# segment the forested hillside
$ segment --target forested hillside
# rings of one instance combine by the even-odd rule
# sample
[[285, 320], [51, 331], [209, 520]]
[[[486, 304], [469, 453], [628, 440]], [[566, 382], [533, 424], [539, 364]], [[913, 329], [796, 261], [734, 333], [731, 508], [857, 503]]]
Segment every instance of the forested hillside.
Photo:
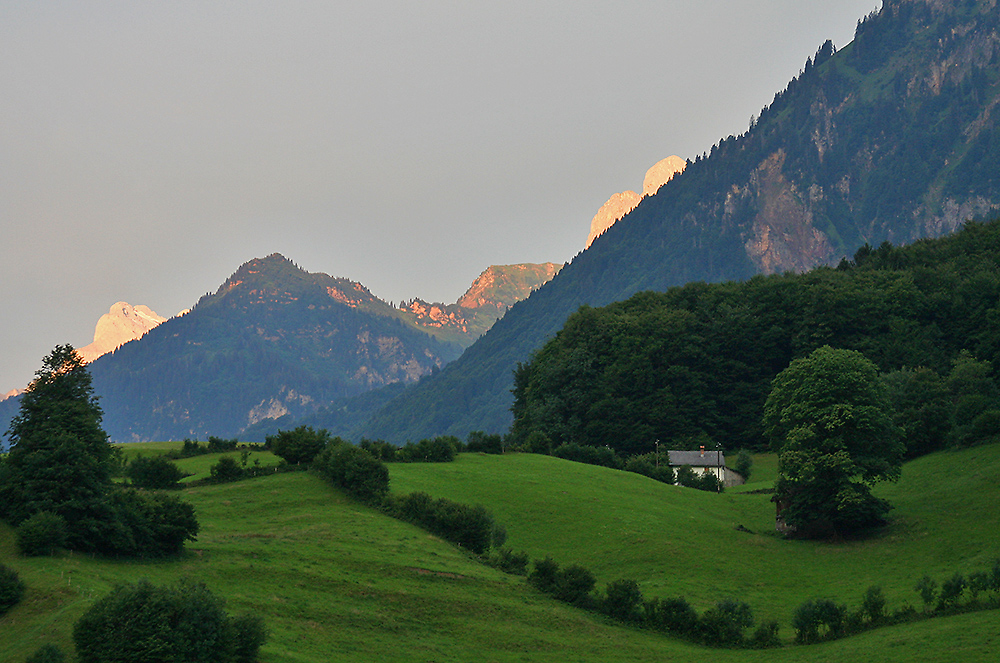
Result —
[[157, 326], [139, 341], [128, 344], [91, 364], [95, 389], [102, 399], [105, 427], [112, 439], [122, 441], [236, 435], [249, 425], [270, 417], [311, 412], [320, 404], [359, 394], [377, 386], [415, 380], [455, 358], [461, 350], [457, 345], [441, 342], [403, 322], [393, 308], [353, 281], [305, 272], [278, 254], [244, 263], [215, 293], [204, 296], [190, 313]]
[[906, 0], [887, 0], [881, 10], [860, 21], [854, 41], [838, 51], [830, 43], [823, 45], [795, 79], [752, 121], [748, 132], [722, 140], [603, 235], [550, 282], [514, 308], [458, 360], [387, 405], [361, 432], [399, 442], [444, 433], [461, 435], [476, 429], [500, 431], [509, 426], [513, 371], [561, 327], [571, 313], [584, 304], [602, 306], [645, 290], [662, 290], [693, 281], [715, 282], [836, 264], [866, 243], [876, 247], [886, 239], [898, 244], [950, 233], [968, 218], [987, 214], [1000, 204], [1000, 113], [995, 112], [1000, 88], [1000, 14], [991, 2]]
[[866, 246], [836, 268], [821, 267], [806, 273], [754, 277], [745, 282], [695, 283], [660, 293], [646, 292], [603, 308], [582, 307], [556, 336], [516, 373], [513, 433], [518, 440], [540, 439], [546, 446], [573, 443], [612, 448], [623, 454], [648, 453], [657, 440], [675, 449], [720, 442], [727, 448], [762, 448], [761, 414], [773, 378], [792, 361], [823, 345], [860, 351], [882, 369], [911, 457], [950, 445], [968, 445], [1000, 435], [1000, 399], [994, 379], [1000, 360], [1000, 220], [987, 224], [971, 223], [954, 236], [894, 248], [886, 242], [875, 251]]

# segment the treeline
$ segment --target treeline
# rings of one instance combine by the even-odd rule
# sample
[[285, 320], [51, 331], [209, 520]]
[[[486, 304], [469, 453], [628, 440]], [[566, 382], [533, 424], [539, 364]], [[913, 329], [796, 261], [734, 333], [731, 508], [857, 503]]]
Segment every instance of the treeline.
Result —
[[512, 444], [606, 446], [623, 455], [648, 454], [656, 442], [680, 449], [695, 439], [723, 442], [727, 448], [762, 449], [761, 411], [773, 378], [793, 360], [825, 344], [860, 351], [883, 370], [911, 456], [952, 445], [973, 444], [1000, 435], [1000, 402], [995, 382], [1000, 353], [1000, 222], [970, 223], [953, 236], [897, 248], [886, 243], [875, 249], [866, 246], [836, 268], [819, 268], [808, 273], [753, 277], [750, 281], [715, 284], [693, 283], [661, 293], [646, 292], [603, 308], [580, 307], [563, 329], [515, 372]]

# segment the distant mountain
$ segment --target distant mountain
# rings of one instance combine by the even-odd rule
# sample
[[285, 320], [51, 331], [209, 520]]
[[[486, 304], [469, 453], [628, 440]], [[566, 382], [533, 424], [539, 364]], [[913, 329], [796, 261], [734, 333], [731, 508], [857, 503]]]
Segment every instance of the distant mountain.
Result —
[[458, 345], [437, 340], [403, 320], [400, 312], [371, 294], [364, 286], [346, 279], [305, 272], [279, 254], [246, 262], [212, 294], [205, 295], [187, 315], [173, 318], [151, 329], [138, 341], [127, 344], [90, 364], [95, 390], [104, 409], [104, 426], [114, 440], [123, 441], [233, 435], [262, 419], [292, 413], [304, 414], [327, 402], [394, 382], [411, 382], [440, 368], [461, 353]]
[[93, 343], [77, 350], [84, 362], [89, 363], [128, 342], [140, 338], [151, 329], [166, 321], [166, 319], [142, 304], [134, 307], [126, 302], [118, 302], [111, 306], [109, 312], [101, 316], [96, 324]]
[[462, 297], [455, 304], [428, 303], [418, 298], [401, 304], [399, 311], [415, 325], [441, 338], [466, 347], [476, 340], [501, 318], [509, 307], [528, 296], [536, 289], [553, 278], [562, 266], [554, 263], [495, 265], [488, 268], [478, 276]]
[[[489, 328], [510, 306], [553, 277], [560, 267], [552, 263], [494, 266], [484, 271], [456, 304], [427, 304], [418, 299], [399, 309], [380, 299], [358, 282], [303, 271], [278, 253], [245, 263], [212, 294], [205, 295], [189, 313], [165, 321], [149, 309], [118, 302], [98, 323], [94, 342], [85, 355], [121, 346], [95, 358], [90, 368], [104, 412], [104, 426], [114, 440], [127, 441], [239, 435], [249, 428], [272, 431], [271, 421], [300, 419], [381, 386], [409, 384], [440, 369]], [[0, 402], [0, 424], [5, 425], [17, 410], [17, 397]], [[384, 395], [361, 400], [365, 413], [389, 400]], [[121, 344], [136, 335], [139, 341]]]
[[661, 186], [685, 169], [687, 161], [677, 156], [671, 156], [658, 162], [648, 169], [644, 178], [642, 195], [630, 190], [612, 195], [592, 219], [590, 229], [585, 248], [589, 248], [595, 239], [627, 214], [633, 210], [644, 197], [655, 194]]
[[852, 255], [859, 246], [889, 240], [897, 244], [950, 233], [969, 218], [1000, 209], [1000, 14], [994, 2], [978, 3], [961, 0], [885, 0], [882, 9], [860, 20], [853, 42], [839, 51], [828, 41], [742, 135], [723, 139], [610, 228], [548, 283], [516, 306], [456, 362], [395, 398], [363, 427], [365, 435], [399, 441], [446, 433], [461, 435], [475, 429], [501, 431], [509, 427], [513, 369], [560, 329], [569, 314], [582, 305], [604, 305], [643, 290], [662, 290], [688, 282], [745, 279], [755, 274], [804, 270]]

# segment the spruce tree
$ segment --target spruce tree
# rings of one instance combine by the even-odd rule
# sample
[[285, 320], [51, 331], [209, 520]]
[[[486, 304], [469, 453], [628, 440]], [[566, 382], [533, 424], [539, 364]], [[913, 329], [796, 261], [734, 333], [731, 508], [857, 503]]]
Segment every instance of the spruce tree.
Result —
[[89, 372], [72, 345], [60, 345], [44, 358], [42, 367], [21, 398], [19, 414], [12, 420], [7, 435], [12, 445], [0, 477], [0, 514], [13, 526], [40, 512], [51, 512], [63, 516], [70, 528], [70, 546], [84, 548], [101, 529], [108, 516], [106, 496], [112, 487], [111, 478], [114, 452], [101, 425], [102, 412], [94, 395]]

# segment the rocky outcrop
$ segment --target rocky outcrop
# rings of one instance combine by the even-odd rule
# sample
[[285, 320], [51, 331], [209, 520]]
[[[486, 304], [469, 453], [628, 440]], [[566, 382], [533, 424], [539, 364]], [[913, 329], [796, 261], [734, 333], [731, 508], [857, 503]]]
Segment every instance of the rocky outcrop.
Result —
[[151, 329], [166, 321], [164, 317], [160, 316], [145, 305], [133, 306], [125, 302], [117, 302], [99, 319], [95, 329], [93, 342], [77, 351], [84, 362], [88, 363], [109, 352], [113, 351], [128, 342], [140, 338]]
[[525, 264], [493, 265], [480, 274], [455, 304], [430, 303], [419, 299], [401, 303], [399, 311], [418, 327], [464, 346], [468, 345], [488, 330], [511, 306], [529, 296], [533, 291], [553, 278], [562, 266], [555, 263]]
[[678, 156], [671, 156], [658, 162], [647, 171], [644, 179], [642, 195], [630, 190], [612, 195], [592, 219], [590, 229], [585, 248], [589, 248], [595, 239], [633, 210], [644, 197], [655, 194], [658, 189], [675, 175], [683, 171], [686, 165], [686, 161]]

